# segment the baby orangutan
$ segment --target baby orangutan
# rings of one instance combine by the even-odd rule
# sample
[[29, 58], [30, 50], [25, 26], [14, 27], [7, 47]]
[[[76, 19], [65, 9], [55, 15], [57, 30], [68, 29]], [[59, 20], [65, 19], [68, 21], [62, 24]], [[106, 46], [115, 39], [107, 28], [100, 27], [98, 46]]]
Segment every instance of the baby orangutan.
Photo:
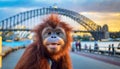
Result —
[[19, 61], [16, 66], [15, 69], [72, 69], [72, 64], [70, 58], [69, 52], [71, 45], [72, 38], [70, 32], [71, 34], [71, 30], [72, 30], [70, 26], [64, 22], [63, 22], [59, 19], [57, 15], [53, 14], [45, 20], [44, 21], [44, 22], [36, 27], [33, 31], [35, 32], [36, 36], [35, 35], [36, 40], [29, 46], [26, 49], [24, 53]]

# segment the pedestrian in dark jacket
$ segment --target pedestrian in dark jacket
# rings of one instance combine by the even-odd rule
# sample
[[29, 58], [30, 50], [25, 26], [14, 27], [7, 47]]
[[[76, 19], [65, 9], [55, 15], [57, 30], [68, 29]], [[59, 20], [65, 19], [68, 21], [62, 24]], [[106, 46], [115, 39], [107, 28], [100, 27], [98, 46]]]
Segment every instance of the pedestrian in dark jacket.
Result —
[[79, 39], [76, 43], [76, 49], [77, 51], [81, 51], [81, 44]]

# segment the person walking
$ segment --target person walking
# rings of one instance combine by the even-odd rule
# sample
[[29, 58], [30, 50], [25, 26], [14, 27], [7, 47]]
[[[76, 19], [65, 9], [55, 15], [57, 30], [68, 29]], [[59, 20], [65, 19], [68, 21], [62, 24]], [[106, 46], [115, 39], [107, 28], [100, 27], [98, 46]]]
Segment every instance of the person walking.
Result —
[[108, 50], [108, 55], [111, 55], [111, 45], [109, 43]]
[[115, 48], [113, 43], [112, 46], [112, 55], [115, 55]]
[[79, 39], [76, 43], [76, 49], [77, 51], [81, 51], [81, 44]]
[[76, 51], [75, 50], [75, 41], [73, 41], [72, 44], [72, 52]]
[[96, 43], [98, 42], [95, 42], [94, 47], [94, 52], [98, 52], [99, 48], [98, 44]]
[[89, 45], [89, 51], [91, 54], [91, 45]]
[[85, 50], [85, 52], [89, 52], [87, 50], [88, 48], [86, 43], [84, 48]]

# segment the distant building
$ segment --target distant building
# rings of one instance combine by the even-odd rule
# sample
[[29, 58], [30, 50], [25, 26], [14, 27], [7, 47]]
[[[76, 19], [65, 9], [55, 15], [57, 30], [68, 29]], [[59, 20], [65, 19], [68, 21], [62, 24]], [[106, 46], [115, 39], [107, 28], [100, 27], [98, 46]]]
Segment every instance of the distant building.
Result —
[[108, 25], [106, 23], [104, 26], [103, 24], [102, 30], [104, 33], [104, 39], [108, 39], [110, 36], [108, 31], [109, 31]]
[[103, 25], [102, 30], [102, 31], [107, 32], [109, 31], [108, 26], [107, 24]]

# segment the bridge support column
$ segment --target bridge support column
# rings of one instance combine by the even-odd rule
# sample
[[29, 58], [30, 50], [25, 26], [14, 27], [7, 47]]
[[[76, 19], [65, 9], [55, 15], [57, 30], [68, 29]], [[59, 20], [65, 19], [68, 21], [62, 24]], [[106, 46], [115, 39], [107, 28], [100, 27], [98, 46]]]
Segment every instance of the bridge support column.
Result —
[[104, 32], [105, 36], [104, 39], [108, 39], [110, 36], [109, 37], [109, 32]]

